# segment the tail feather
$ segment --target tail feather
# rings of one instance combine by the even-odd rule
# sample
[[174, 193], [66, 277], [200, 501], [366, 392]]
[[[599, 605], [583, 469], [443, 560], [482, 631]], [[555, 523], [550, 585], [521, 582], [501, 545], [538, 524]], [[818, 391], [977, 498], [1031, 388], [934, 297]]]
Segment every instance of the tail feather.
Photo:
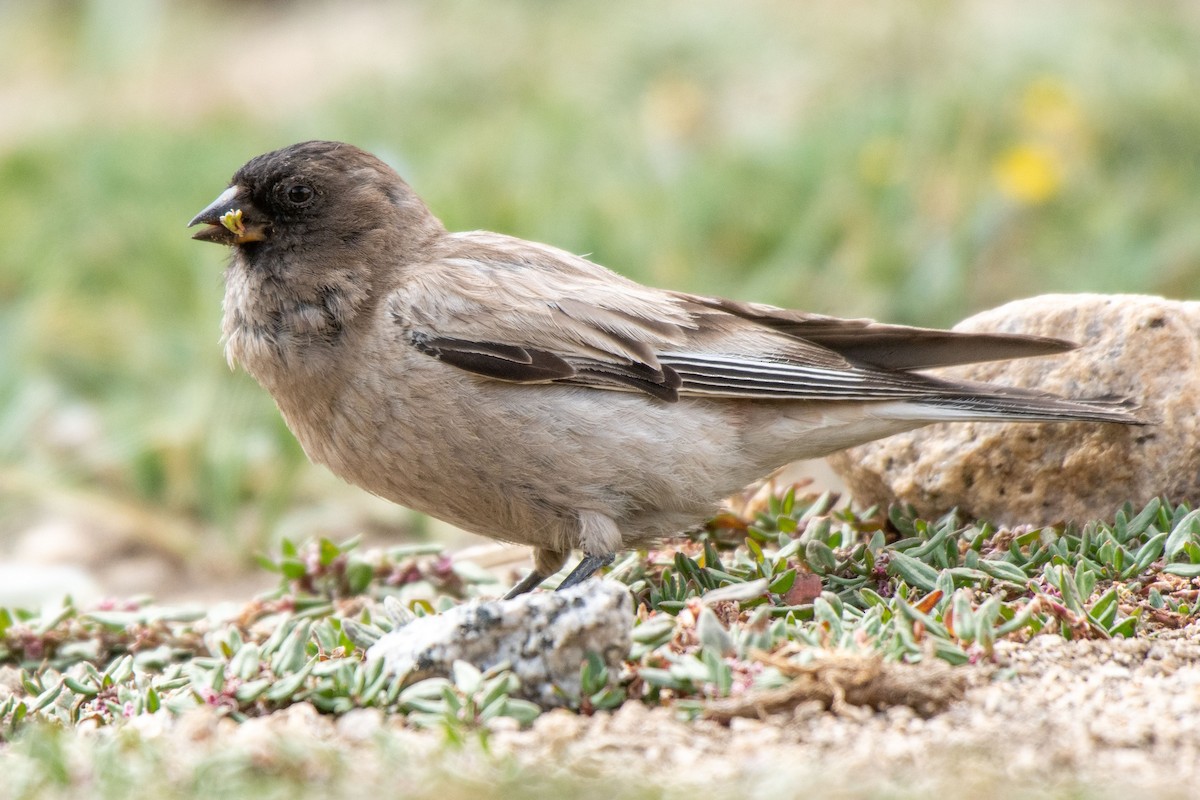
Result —
[[920, 405], [945, 411], [945, 420], [997, 420], [1058, 422], [1072, 421], [1105, 422], [1138, 426], [1152, 423], [1137, 413], [1141, 408], [1129, 399], [1109, 396], [1083, 399], [1068, 399], [1046, 393], [990, 386], [986, 391], [925, 397], [920, 400]]

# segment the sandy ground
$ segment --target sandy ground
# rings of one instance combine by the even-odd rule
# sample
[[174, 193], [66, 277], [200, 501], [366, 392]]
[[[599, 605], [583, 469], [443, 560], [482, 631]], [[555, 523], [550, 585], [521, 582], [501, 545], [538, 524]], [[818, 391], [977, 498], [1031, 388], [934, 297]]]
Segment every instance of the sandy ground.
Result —
[[832, 713], [819, 703], [801, 703], [790, 710], [759, 719], [736, 719], [728, 726], [707, 722], [685, 724], [674, 720], [669, 711], [630, 703], [614, 714], [585, 719], [559, 711], [540, 718], [531, 730], [503, 735], [499, 742], [525, 759], [585, 764], [599, 760], [652, 774], [674, 774], [678, 780], [721, 783], [740, 772], [737, 782], [767, 789], [773, 780], [804, 777], [829, 791], [860, 791], [866, 787], [904, 786], [913, 791], [953, 791], [963, 797], [1002, 796], [1067, 787], [1077, 782], [1102, 796], [1196, 797], [1194, 786], [1200, 775], [1200, 631], [1194, 627], [1152, 639], [1069, 642], [1055, 636], [1041, 636], [1026, 644], [1002, 643], [994, 663], [951, 669], [935, 663], [906, 667], [926, 677], [931, 688], [965, 680], [966, 692], [942, 712], [925, 719], [903, 704], [880, 711], [847, 705]]

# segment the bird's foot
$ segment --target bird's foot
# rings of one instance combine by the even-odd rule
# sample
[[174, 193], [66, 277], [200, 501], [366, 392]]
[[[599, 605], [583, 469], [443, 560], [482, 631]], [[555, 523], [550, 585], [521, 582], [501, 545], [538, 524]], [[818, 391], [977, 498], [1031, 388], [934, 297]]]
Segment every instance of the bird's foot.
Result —
[[559, 585], [555, 591], [560, 591], [578, 585], [591, 576], [600, 569], [613, 563], [615, 556], [612, 552], [602, 555], [585, 555], [575, 567]]

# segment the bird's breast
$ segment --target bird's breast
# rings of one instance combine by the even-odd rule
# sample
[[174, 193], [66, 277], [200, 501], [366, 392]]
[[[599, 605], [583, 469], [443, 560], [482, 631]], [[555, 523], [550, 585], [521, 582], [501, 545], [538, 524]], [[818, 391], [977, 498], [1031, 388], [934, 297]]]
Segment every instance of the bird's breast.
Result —
[[323, 379], [342, 362], [346, 348], [343, 340], [349, 322], [338, 286], [326, 286], [311, 290], [303, 290], [277, 278], [236, 263], [227, 273], [224, 303], [223, 336], [227, 361], [242, 367], [272, 393], [305, 390], [289, 387], [291, 383], [309, 384], [314, 378]]

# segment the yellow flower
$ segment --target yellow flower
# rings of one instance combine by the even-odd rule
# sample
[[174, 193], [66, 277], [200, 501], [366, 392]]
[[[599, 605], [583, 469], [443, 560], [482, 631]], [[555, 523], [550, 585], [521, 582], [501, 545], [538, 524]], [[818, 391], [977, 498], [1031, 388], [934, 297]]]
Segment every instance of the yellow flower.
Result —
[[1000, 191], [1009, 198], [1022, 204], [1033, 205], [1044, 203], [1058, 193], [1063, 181], [1063, 166], [1057, 152], [1045, 147], [1026, 143], [1011, 147], [997, 159], [993, 167], [994, 178]]

